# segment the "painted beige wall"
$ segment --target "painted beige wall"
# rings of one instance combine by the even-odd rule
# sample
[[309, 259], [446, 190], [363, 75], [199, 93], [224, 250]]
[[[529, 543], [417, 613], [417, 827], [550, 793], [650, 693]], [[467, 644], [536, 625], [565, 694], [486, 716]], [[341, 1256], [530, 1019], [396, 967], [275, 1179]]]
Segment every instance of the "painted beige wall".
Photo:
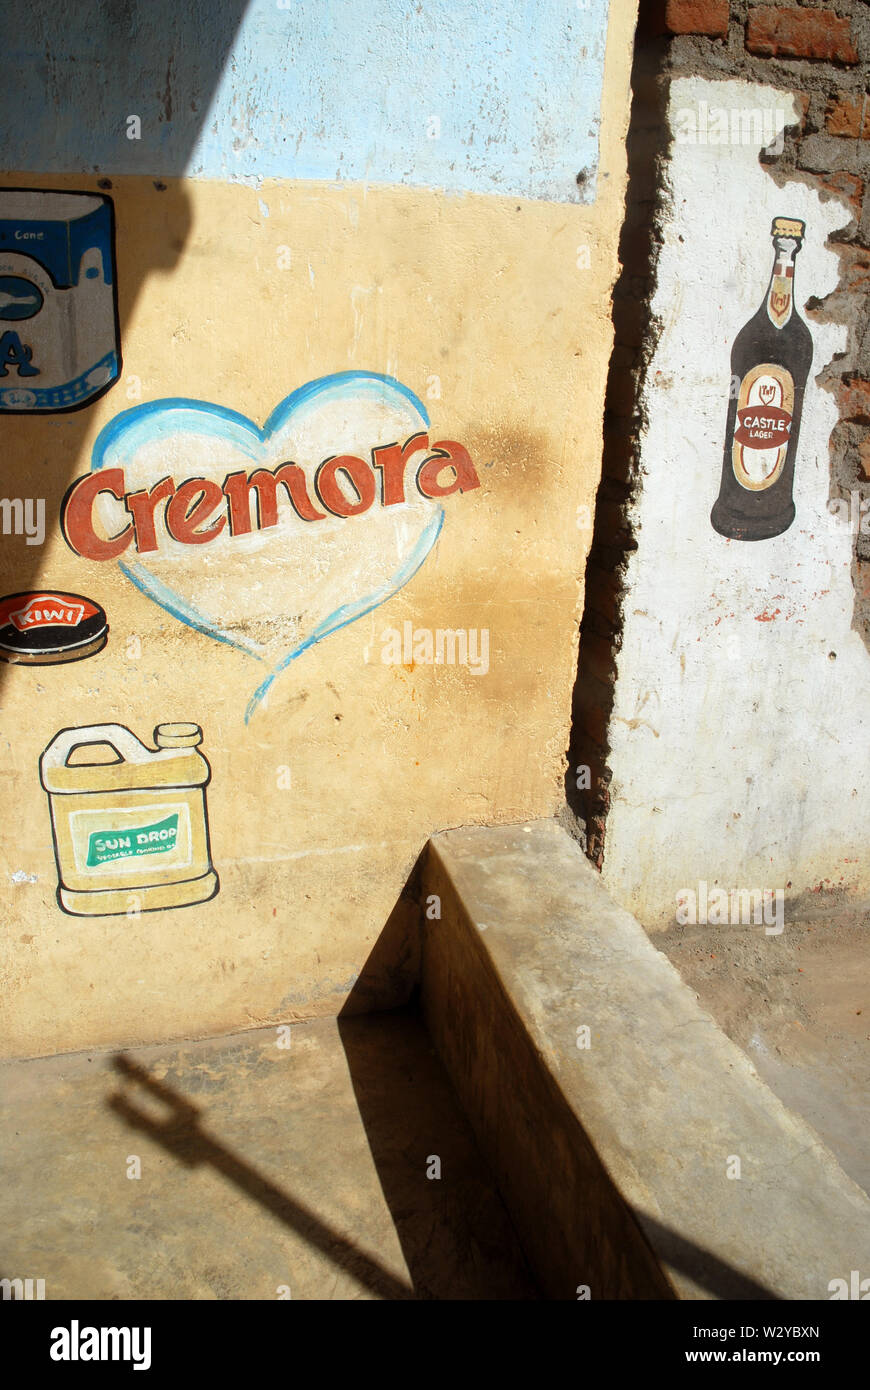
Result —
[[[599, 474], [603, 397], [611, 339], [609, 304], [623, 204], [633, 5], [611, 6], [597, 203], [587, 206], [414, 190], [271, 182], [259, 188], [188, 181], [159, 190], [148, 179], [114, 178], [124, 372], [120, 383], [84, 413], [4, 420], [4, 496], [47, 498], [48, 536], [40, 549], [11, 536], [1, 538], [2, 593], [44, 586], [89, 595], [106, 607], [111, 631], [103, 653], [70, 666], [0, 668], [3, 822], [0, 850], [4, 1055], [28, 1055], [212, 1032], [335, 1011], [347, 1000], [429, 834], [449, 826], [524, 820], [552, 814], [561, 802], [588, 531], [577, 528], [578, 507], [592, 507]], [[434, 437], [463, 442], [480, 473], [480, 489], [445, 499], [445, 529], [419, 573], [388, 603], [314, 647], [280, 676], [267, 705], [246, 728], [243, 713], [258, 673], [248, 657], [182, 625], [135, 590], [114, 564], [89, 562], [73, 554], [57, 530], [61, 498], [72, 479], [86, 472], [99, 429], [135, 401], [135, 374], [145, 401], [180, 395], [221, 404], [262, 423], [278, 401], [309, 380], [354, 368], [390, 373], [427, 401]], [[212, 772], [208, 795], [213, 860], [222, 884], [217, 898], [199, 906], [127, 916], [73, 917], [59, 910], [47, 799], [37, 777], [40, 753], [62, 727], [116, 721], [150, 744], [155, 723], [199, 722]], [[379, 634], [406, 621], [432, 628], [490, 629], [489, 674], [453, 667], [384, 665]], [[390, 1003], [402, 986], [397, 948], [389, 946], [375, 968], [367, 1001]], [[8, 186], [97, 189], [95, 178], [6, 178]], [[438, 375], [441, 399], [426, 399], [427, 383]], [[277, 265], [281, 245], [291, 247], [290, 269]], [[277, 786], [280, 767], [290, 768], [290, 789]], [[589, 268], [577, 268], [581, 246], [590, 247]], [[127, 655], [133, 635], [142, 643], [138, 660]]]

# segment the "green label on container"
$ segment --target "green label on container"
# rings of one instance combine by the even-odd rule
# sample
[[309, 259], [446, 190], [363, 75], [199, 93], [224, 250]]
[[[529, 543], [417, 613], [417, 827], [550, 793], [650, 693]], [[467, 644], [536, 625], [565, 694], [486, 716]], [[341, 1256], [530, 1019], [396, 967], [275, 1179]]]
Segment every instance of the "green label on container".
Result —
[[92, 867], [123, 858], [132, 858], [155, 854], [165, 853], [175, 848], [178, 834], [178, 812], [158, 822], [124, 831], [109, 830], [92, 832], [89, 837], [86, 865]]

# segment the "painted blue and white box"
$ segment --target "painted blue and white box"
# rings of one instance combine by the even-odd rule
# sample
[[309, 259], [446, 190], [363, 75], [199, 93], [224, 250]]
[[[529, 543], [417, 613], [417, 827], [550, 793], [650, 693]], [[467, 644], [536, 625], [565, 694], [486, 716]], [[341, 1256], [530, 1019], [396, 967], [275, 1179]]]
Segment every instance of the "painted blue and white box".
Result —
[[51, 413], [78, 409], [102, 395], [118, 377], [121, 369], [118, 321], [113, 209], [111, 200], [103, 195], [45, 190], [0, 189], [0, 411], [7, 413]]

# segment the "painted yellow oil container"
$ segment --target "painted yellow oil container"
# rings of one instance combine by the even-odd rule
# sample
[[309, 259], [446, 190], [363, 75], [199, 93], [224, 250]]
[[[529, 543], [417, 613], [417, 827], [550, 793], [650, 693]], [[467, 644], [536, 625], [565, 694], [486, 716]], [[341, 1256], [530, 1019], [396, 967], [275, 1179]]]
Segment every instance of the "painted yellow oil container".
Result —
[[[193, 723], [164, 723], [154, 730], [155, 751], [144, 744], [127, 728], [118, 724], [104, 724], [60, 730], [40, 759], [40, 778], [49, 800], [58, 873], [58, 902], [65, 911], [78, 915], [107, 915], [173, 908], [206, 901], [216, 894], [220, 884], [211, 862], [205, 791], [212, 770], [199, 748], [203, 730]], [[108, 746], [117, 756], [113, 761], [69, 762], [76, 750]]]

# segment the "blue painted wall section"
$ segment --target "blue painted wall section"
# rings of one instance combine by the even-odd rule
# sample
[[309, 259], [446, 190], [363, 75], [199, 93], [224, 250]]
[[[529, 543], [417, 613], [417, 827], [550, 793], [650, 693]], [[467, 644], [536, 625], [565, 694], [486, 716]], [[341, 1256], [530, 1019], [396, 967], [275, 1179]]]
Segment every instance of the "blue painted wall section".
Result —
[[[574, 202], [594, 200], [608, 0], [486, 0], [255, 0], [245, 9], [239, 0], [212, 0], [205, 8], [188, 0], [132, 0], [72, 5], [63, 15], [43, 0], [18, 9], [4, 58], [15, 80], [5, 86], [0, 137], [0, 164], [9, 171], [164, 175], [252, 182], [265, 178], [363, 181]], [[128, 139], [127, 117], [141, 117], [141, 139]]]

